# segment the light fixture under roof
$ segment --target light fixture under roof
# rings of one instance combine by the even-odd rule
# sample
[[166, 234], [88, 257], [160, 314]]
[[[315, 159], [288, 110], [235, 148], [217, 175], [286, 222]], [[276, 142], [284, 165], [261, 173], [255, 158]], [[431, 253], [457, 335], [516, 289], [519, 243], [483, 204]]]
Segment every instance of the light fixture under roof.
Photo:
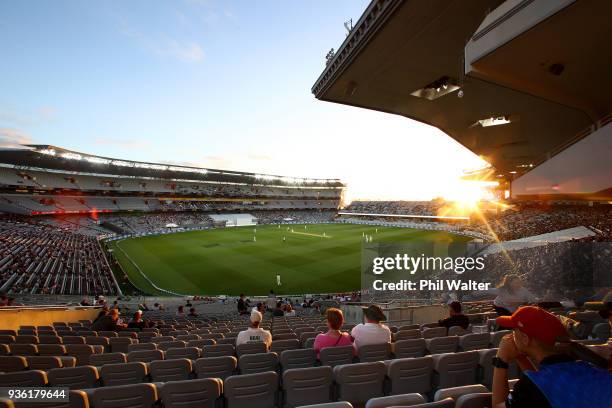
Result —
[[411, 93], [412, 96], [423, 98], [430, 100], [434, 100], [442, 96], [446, 95], [455, 91], [461, 88], [455, 84], [457, 83], [448, 76], [443, 76], [437, 80]]
[[482, 127], [489, 127], [503, 125], [511, 123], [512, 121], [509, 116], [497, 116], [495, 117], [491, 117], [479, 120], [469, 127], [479, 126], [478, 125]]

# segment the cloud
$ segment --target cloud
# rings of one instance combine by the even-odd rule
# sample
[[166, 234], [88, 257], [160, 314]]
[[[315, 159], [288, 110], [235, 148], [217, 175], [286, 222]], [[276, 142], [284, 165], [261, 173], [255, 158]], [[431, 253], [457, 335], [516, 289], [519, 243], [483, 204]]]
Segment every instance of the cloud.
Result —
[[200, 44], [192, 40], [179, 40], [165, 36], [155, 39], [151, 39], [146, 37], [140, 32], [131, 27], [125, 20], [120, 21], [119, 32], [132, 40], [141, 47], [147, 51], [157, 56], [167, 58], [173, 58], [183, 62], [198, 62], [204, 59], [205, 54]]
[[94, 144], [101, 145], [112, 145], [121, 147], [126, 148], [135, 148], [133, 147], [141, 148], [146, 147], [150, 145], [150, 141], [146, 140], [130, 139], [103, 138], [98, 138], [94, 140]]
[[53, 121], [56, 117], [56, 109], [52, 107], [46, 106], [30, 111], [18, 112], [9, 108], [10, 109], [4, 109], [0, 108], [0, 121], [13, 124], [14, 125], [22, 126], [33, 125]]
[[264, 161], [271, 161], [272, 159], [272, 157], [268, 155], [262, 154], [250, 154], [246, 157], [251, 160]]
[[32, 144], [33, 142], [32, 138], [18, 129], [12, 128], [0, 128], [0, 147], [5, 148], [13, 148], [20, 147], [24, 144]]

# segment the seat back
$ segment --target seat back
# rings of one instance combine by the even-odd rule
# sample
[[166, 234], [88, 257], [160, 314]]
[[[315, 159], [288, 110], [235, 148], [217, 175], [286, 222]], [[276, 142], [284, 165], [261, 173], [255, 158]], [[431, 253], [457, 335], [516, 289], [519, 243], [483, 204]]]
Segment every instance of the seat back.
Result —
[[426, 398], [422, 395], [418, 393], [409, 393], [407, 394], [394, 395], [390, 396], [373, 398], [366, 403], [365, 408], [383, 408], [401, 406], [410, 406], [418, 404], [422, 404], [427, 402]]
[[360, 346], [358, 350], [358, 357], [360, 362], [364, 362], [383, 361], [389, 359], [391, 354], [391, 343], [383, 343], [381, 344], [373, 344]]
[[278, 375], [274, 372], [266, 372], [262, 373], [230, 376], [224, 383], [224, 393], [227, 403], [227, 408], [242, 408], [246, 407], [253, 408], [269, 408], [275, 406], [275, 397], [278, 386]]
[[142, 351], [157, 350], [157, 344], [153, 343], [135, 343], [137, 344], [132, 344], [128, 345], [128, 353], [134, 351]]
[[426, 340], [427, 348], [430, 354], [452, 353], [458, 350], [459, 338], [456, 336], [446, 336], [444, 337], [436, 337]]
[[62, 356], [66, 354], [66, 350], [64, 345], [58, 344], [41, 344], [39, 345], [38, 346], [38, 354], [42, 356]]
[[200, 379], [193, 379], [185, 381], [170, 381], [165, 383], [160, 387], [159, 391], [162, 402], [165, 407], [198, 408], [215, 408], [222, 392], [223, 385], [222, 381], [217, 378], [202, 378]]
[[412, 339], [396, 341], [395, 346], [394, 353], [396, 358], [423, 357], [426, 352], [426, 341], [422, 338], [417, 339]]
[[192, 364], [191, 360], [183, 358], [178, 359], [153, 361], [149, 363], [150, 373], [152, 381], [157, 382], [174, 381], [187, 380], [192, 370]]
[[127, 358], [126, 354], [122, 353], [114, 352], [116, 353], [109, 353], [95, 354], [90, 356], [90, 364], [96, 366], [102, 366], [106, 364], [114, 364], [125, 363], [127, 362]]
[[185, 341], [175, 340], [176, 341], [161, 342], [157, 344], [158, 349], [165, 351], [166, 351], [171, 348], [177, 348], [186, 347], [186, 343]]
[[481, 393], [473, 393], [460, 396], [456, 399], [455, 408], [483, 408], [492, 407], [492, 392], [483, 392]]
[[95, 352], [93, 347], [89, 345], [81, 344], [68, 344], [64, 346], [66, 349], [66, 355], [68, 355], [76, 358], [76, 363], [78, 366], [85, 365], [90, 365], [90, 356]]
[[490, 388], [492, 384], [493, 371], [492, 360], [496, 355], [498, 350], [496, 347], [492, 349], [486, 349], [478, 350], [479, 356], [479, 361], [478, 376], [479, 382]]
[[299, 368], [304, 368], [313, 367], [316, 362], [316, 354], [315, 350], [311, 348], [312, 349], [308, 349], [286, 350], [280, 353], [280, 363], [283, 370]]
[[94, 408], [149, 408], [153, 407], [158, 398], [157, 390], [155, 384], [146, 383], [144, 384], [138, 384], [118, 386], [103, 387], [93, 390], [92, 395], [92, 400]]
[[85, 344], [85, 337], [83, 336], [66, 336], [62, 337], [63, 344]]
[[328, 366], [323, 366], [319, 367], [315, 367], [292, 369], [285, 370], [282, 377], [283, 381], [283, 387], [285, 391], [285, 407], [295, 407], [302, 406], [306, 404], [318, 404], [332, 401], [332, 395], [333, 373], [332, 368]]
[[234, 356], [235, 352], [235, 349], [233, 345], [225, 344], [214, 344], [216, 345], [204, 346], [202, 354], [203, 357], [209, 357], [230, 356]]
[[407, 329], [403, 330], [401, 329], [396, 333], [394, 335], [396, 341], [403, 340], [412, 339], [416, 339], [421, 338], [421, 330], [417, 328], [415, 329]]
[[49, 386], [55, 387], [67, 387], [73, 389], [81, 389], [92, 388], [96, 386], [99, 378], [97, 369], [93, 366], [79, 366], [81, 367], [61, 368], [52, 369], [47, 372]]
[[21, 356], [0, 356], [0, 372], [15, 372], [24, 370], [28, 367], [26, 358]]
[[285, 340], [274, 340], [271, 345], [270, 350], [279, 354], [286, 350], [292, 350], [300, 348], [300, 344], [299, 340], [295, 339], [287, 339]]
[[447, 388], [473, 384], [477, 383], [479, 355], [478, 351], [470, 351], [466, 352], [461, 352], [431, 356], [434, 360], [434, 368], [435, 372], [434, 383], [441, 388]]
[[475, 333], [473, 334], [465, 334], [459, 338], [459, 345], [462, 351], [467, 351], [483, 349], [489, 349], [490, 337], [489, 333]]
[[115, 386], [120, 385], [135, 384], [144, 382], [148, 373], [147, 364], [140, 362], [131, 362], [129, 363], [107, 364], [101, 367], [100, 372], [101, 378], [104, 386]]
[[232, 356], [221, 356], [217, 357], [210, 357], [200, 358], [195, 361], [195, 371], [198, 378], [206, 378], [210, 377], [219, 378], [223, 380], [232, 375], [233, 375], [236, 370], [237, 364], [237, 359]]
[[29, 370], [44, 370], [46, 371], [53, 368], [63, 368], [63, 363], [60, 357], [50, 356], [29, 356], [25, 359], [27, 359], [28, 365]]
[[354, 349], [352, 345], [347, 346], [331, 347], [323, 348], [320, 352], [319, 358], [321, 362], [321, 365], [325, 365], [329, 366], [334, 367], [338, 365], [349, 364], [352, 362], [354, 354]]
[[391, 394], [416, 393], [420, 393], [425, 394], [430, 392], [432, 388], [433, 367], [434, 363], [433, 359], [429, 355], [428, 357], [395, 359], [390, 361], [387, 370], [387, 374], [391, 383]]
[[386, 366], [382, 361], [377, 362], [361, 363], [340, 365], [333, 368], [334, 379], [338, 386], [338, 400], [348, 401], [355, 405], [363, 405], [371, 398], [383, 396], [383, 386], [386, 373]]
[[239, 359], [242, 355], [251, 354], [264, 353], [268, 351], [267, 345], [262, 342], [251, 342], [242, 344], [236, 346], [236, 354]]
[[58, 336], [50, 336], [44, 335], [46, 336], [39, 336], [39, 344], [63, 344], [63, 338]]
[[499, 347], [499, 343], [500, 343], [502, 338], [507, 335], [512, 333], [512, 331], [510, 330], [501, 330], [495, 332], [489, 333], [490, 335], [490, 344], [494, 347]]
[[422, 337], [426, 339], [430, 339], [435, 337], [439, 337], [446, 336], [447, 334], [447, 329], [444, 327], [434, 327], [430, 328], [424, 328], [422, 331]]
[[153, 361], [160, 360], [164, 360], [164, 352], [160, 350], [145, 350], [141, 351], [132, 351], [127, 354], [127, 362], [140, 362], [149, 363]]
[[198, 340], [190, 340], [188, 341], [186, 346], [189, 347], [197, 347], [203, 350], [204, 346], [212, 345], [216, 345], [216, 341], [212, 339], [202, 339]]
[[245, 354], [238, 358], [240, 374], [251, 374], [269, 371], [276, 371], [279, 363], [279, 359], [277, 354], [273, 352], [250, 354]]
[[489, 391], [484, 385], [480, 384], [473, 384], [469, 385], [448, 388], [444, 388], [438, 389], [434, 395], [434, 401], [439, 401], [449, 397], [457, 400], [460, 396], [468, 394], [477, 393], [485, 393]]
[[195, 347], [182, 347], [178, 348], [171, 348], [166, 351], [165, 356], [166, 359], [185, 358], [192, 359], [190, 360], [195, 360], [200, 357], [200, 349]]
[[29, 371], [24, 371], [9, 373], [0, 374], [0, 387], [39, 387], [46, 386], [48, 382], [46, 373], [41, 370], [27, 370]]
[[10, 351], [12, 355], [27, 356], [34, 356], [38, 354], [38, 350], [37, 345], [31, 344], [23, 344], [15, 343], [10, 345]]

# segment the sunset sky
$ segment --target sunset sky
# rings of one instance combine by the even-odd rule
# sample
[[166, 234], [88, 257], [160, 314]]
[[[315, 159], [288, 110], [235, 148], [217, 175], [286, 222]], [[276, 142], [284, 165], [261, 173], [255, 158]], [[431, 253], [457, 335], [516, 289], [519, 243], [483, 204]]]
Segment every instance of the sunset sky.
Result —
[[51, 144], [88, 153], [127, 159], [317, 178], [340, 178], [348, 184], [348, 197], [372, 199], [430, 199], [439, 195], [452, 198], [465, 194], [466, 186], [457, 180], [463, 170], [482, 167], [483, 161], [437, 129], [401, 117], [316, 100], [309, 90], [325, 65], [325, 56], [331, 47], [338, 48], [346, 34], [342, 23], [351, 18], [356, 22], [369, 2], [361, 0], [271, 2], [194, 0], [170, 1], [109, 1], [101, 2], [25, 0], [1, 3], [0, 52], [4, 56], [0, 69], [0, 143], [6, 147], [26, 143]]

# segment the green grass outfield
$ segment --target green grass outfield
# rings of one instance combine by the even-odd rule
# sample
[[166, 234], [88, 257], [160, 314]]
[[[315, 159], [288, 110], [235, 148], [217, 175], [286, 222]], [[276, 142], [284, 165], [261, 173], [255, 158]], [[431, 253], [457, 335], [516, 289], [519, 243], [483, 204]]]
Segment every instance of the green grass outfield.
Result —
[[[152, 282], [159, 287], [176, 293], [207, 295], [236, 295], [242, 292], [252, 295], [265, 295], [272, 288], [279, 294], [329, 293], [360, 290], [361, 251], [364, 233], [374, 237], [374, 242], [409, 242], [414, 240], [466, 242], [471, 238], [438, 231], [346, 224], [309, 224], [305, 230], [304, 224], [291, 225], [266, 225], [185, 232], [163, 235], [127, 239], [108, 243], [134, 285], [142, 291], [152, 295], [161, 294], [138, 271], [130, 260], [137, 264]], [[277, 286], [275, 275], [281, 275], [282, 286]]]

